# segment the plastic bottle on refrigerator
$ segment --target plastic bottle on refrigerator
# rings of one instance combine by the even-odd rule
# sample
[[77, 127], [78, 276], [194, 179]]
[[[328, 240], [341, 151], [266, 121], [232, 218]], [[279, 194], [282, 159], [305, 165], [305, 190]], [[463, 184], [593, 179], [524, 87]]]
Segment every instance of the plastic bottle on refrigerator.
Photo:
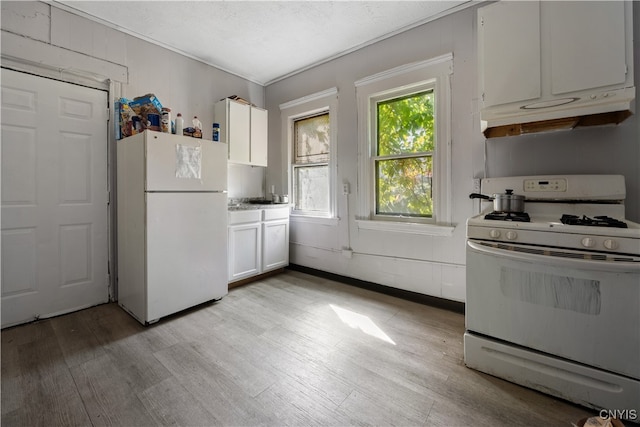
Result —
[[181, 113], [178, 113], [175, 122], [175, 134], [178, 135], [183, 135], [184, 121]]
[[193, 120], [192, 121], [193, 127], [198, 130], [202, 131], [202, 124], [200, 120], [199, 120], [197, 116], [194, 116]]
[[212, 140], [218, 142], [219, 140], [219, 132], [220, 128], [218, 123], [213, 123], [213, 127]]
[[161, 128], [162, 132], [167, 133], [171, 133], [171, 109], [163, 106], [162, 110], [161, 123]]

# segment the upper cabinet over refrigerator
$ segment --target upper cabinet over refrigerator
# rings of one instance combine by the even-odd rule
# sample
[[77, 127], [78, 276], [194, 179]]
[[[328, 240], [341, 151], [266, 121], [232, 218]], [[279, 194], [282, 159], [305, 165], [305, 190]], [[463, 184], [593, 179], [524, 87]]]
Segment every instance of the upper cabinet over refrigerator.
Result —
[[214, 109], [214, 120], [220, 124], [220, 141], [228, 143], [228, 161], [233, 163], [267, 167], [267, 152], [268, 114], [267, 110], [228, 99], [217, 102]]
[[532, 132], [608, 123], [618, 123], [628, 117], [635, 92], [633, 76], [632, 2], [501, 1], [478, 9], [478, 41], [479, 91], [481, 111], [481, 127], [487, 137], [513, 135]]

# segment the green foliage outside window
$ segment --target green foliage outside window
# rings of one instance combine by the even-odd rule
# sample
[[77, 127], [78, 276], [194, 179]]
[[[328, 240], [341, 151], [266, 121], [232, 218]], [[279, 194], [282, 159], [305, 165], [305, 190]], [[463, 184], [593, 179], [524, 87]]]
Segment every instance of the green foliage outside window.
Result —
[[397, 215], [417, 217], [433, 217], [432, 185], [433, 169], [433, 155], [435, 143], [434, 132], [434, 92], [429, 91], [377, 103], [377, 141], [375, 161], [376, 181], [376, 213], [383, 215]]

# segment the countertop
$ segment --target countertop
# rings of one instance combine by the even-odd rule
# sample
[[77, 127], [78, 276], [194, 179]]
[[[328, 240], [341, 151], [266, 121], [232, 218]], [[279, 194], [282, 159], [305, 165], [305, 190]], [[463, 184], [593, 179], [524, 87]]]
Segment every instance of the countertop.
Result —
[[291, 203], [274, 203], [266, 201], [264, 204], [260, 203], [244, 203], [228, 204], [228, 211], [254, 210], [265, 209], [272, 209], [276, 208], [289, 207]]

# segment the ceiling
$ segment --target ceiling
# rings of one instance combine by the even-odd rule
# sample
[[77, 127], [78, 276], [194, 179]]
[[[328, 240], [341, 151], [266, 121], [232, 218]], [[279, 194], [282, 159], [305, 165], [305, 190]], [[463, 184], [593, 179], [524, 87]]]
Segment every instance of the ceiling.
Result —
[[92, 1], [56, 0], [51, 2], [67, 10], [125, 32], [260, 84], [265, 85], [431, 20], [471, 4], [471, 0], [451, 1], [248, 1], [239, 0], [219, 1]]

